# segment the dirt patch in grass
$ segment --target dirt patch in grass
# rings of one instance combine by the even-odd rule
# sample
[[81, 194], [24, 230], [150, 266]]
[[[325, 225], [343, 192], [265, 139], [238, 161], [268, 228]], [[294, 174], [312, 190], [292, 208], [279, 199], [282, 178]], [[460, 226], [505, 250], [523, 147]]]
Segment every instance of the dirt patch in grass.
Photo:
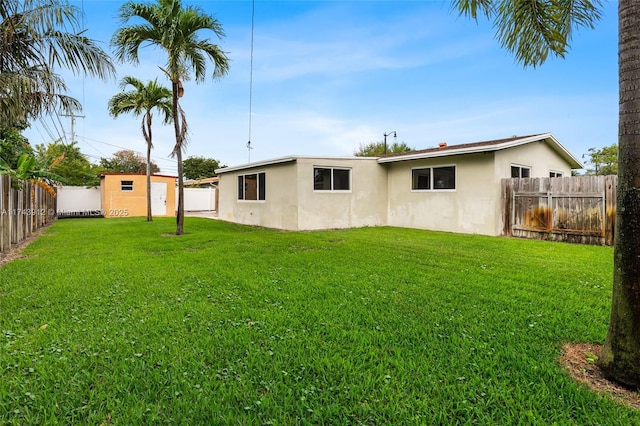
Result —
[[9, 251], [0, 253], [0, 268], [7, 263], [14, 260], [29, 257], [22, 254], [22, 251], [33, 241], [39, 238], [44, 232], [50, 224], [49, 224], [42, 227], [25, 239], [19, 243], [13, 245]]
[[601, 356], [602, 349], [601, 345], [586, 343], [568, 343], [563, 346], [560, 362], [574, 379], [587, 385], [593, 390], [597, 392], [606, 394], [618, 402], [636, 409], [640, 409], [640, 391], [636, 390], [631, 390], [607, 379], [597, 364], [596, 360]]

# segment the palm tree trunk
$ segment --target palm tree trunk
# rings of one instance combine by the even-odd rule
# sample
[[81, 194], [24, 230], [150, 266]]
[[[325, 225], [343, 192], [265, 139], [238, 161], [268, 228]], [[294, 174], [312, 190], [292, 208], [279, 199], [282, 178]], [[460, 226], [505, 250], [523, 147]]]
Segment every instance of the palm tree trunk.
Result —
[[152, 218], [151, 195], [151, 161], [152, 135], [151, 122], [152, 118], [150, 114], [146, 113], [146, 119], [147, 133], [148, 137], [146, 141], [147, 143], [147, 155], [146, 174], [147, 196], [147, 221], [150, 222], [154, 219]]
[[184, 232], [184, 185], [183, 178], [184, 170], [183, 172], [182, 153], [182, 147], [176, 152], [176, 156], [178, 164], [178, 198], [177, 221], [177, 227], [176, 234], [181, 236]]
[[614, 249], [614, 276], [611, 314], [609, 327], [600, 362], [603, 371], [612, 379], [632, 387], [640, 387], [640, 221], [638, 217], [640, 210], [640, 2], [621, 0], [619, 4], [619, 117], [619, 159], [616, 222]]
[[175, 132], [176, 144], [174, 148], [174, 154], [177, 160], [178, 178], [178, 201], [176, 221], [176, 235], [184, 235], [184, 192], [183, 171], [182, 152], [183, 138], [181, 128], [181, 121], [178, 115], [178, 79], [172, 82], [172, 107], [174, 128]]

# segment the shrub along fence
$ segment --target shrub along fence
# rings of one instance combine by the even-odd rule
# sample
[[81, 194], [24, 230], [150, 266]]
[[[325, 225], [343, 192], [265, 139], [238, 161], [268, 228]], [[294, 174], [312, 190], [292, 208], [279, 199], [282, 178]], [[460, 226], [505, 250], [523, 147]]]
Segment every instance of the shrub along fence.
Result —
[[502, 190], [503, 206], [502, 211], [504, 227], [503, 235], [508, 236], [599, 245], [613, 245], [616, 207], [616, 194], [617, 176], [577, 176], [557, 178], [518, 178], [502, 180]]
[[17, 188], [13, 187], [9, 176], [0, 175], [0, 253], [8, 252], [12, 247], [27, 238], [39, 229], [53, 221], [56, 214], [55, 195], [34, 183], [26, 181], [18, 184]]

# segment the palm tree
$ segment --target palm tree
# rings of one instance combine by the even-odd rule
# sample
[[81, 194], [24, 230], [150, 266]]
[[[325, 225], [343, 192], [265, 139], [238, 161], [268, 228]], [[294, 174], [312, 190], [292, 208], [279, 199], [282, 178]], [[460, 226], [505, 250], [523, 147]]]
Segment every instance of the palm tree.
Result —
[[[178, 176], [178, 206], [176, 235], [184, 234], [184, 184], [182, 155], [187, 139], [187, 125], [186, 116], [179, 103], [179, 99], [184, 93], [182, 82], [191, 79], [190, 71], [194, 71], [196, 82], [204, 82], [206, 75], [206, 66], [207, 58], [213, 62], [214, 68], [212, 76], [215, 80], [227, 74], [229, 66], [228, 58], [219, 46], [199, 37], [201, 30], [210, 30], [217, 38], [222, 38], [224, 34], [221, 24], [214, 18], [204, 13], [200, 8], [193, 6], [183, 6], [180, 0], [159, 0], [153, 3], [142, 3], [128, 2], [121, 6], [119, 16], [125, 26], [121, 27], [114, 33], [111, 43], [115, 50], [115, 56], [120, 61], [139, 62], [138, 51], [143, 43], [162, 48], [167, 54], [167, 63], [162, 69], [172, 83], [172, 113], [176, 142], [171, 155], [177, 158]], [[139, 24], [125, 25], [134, 17], [144, 21]]]
[[[147, 221], [152, 221], [151, 200], [151, 150], [153, 146], [152, 139], [152, 110], [156, 109], [164, 115], [164, 123], [170, 123], [172, 116], [172, 105], [171, 100], [172, 92], [168, 89], [162, 86], [158, 85], [157, 80], [150, 81], [145, 85], [142, 81], [130, 76], [126, 76], [121, 81], [120, 86], [123, 91], [113, 96], [109, 101], [108, 106], [108, 111], [113, 117], [117, 117], [123, 113], [132, 113], [137, 116], [143, 114], [141, 129], [147, 145], [146, 158], [147, 204]], [[127, 92], [123, 90], [130, 85], [135, 89]]]
[[640, 387], [640, 225], [638, 218], [640, 208], [640, 112], [637, 107], [640, 97], [640, 3], [633, 1], [620, 1], [618, 5], [619, 29], [619, 120], [617, 204], [614, 249], [614, 273], [612, 307], [609, 327], [600, 361], [600, 365], [609, 376], [618, 381], [633, 387]]
[[[599, 364], [609, 378], [634, 388], [640, 387], [640, 223], [637, 216], [640, 211], [640, 110], [638, 106], [640, 99], [640, 1], [619, 1], [618, 6], [619, 30], [619, 140], [617, 201], [614, 250], [614, 273], [612, 303], [609, 327]], [[600, 16], [601, 2], [597, 0], [556, 2], [497, 0], [456, 0], [454, 6], [464, 15], [477, 18], [478, 12], [493, 20], [497, 30], [497, 37], [503, 46], [514, 53], [516, 60], [527, 66], [536, 66], [544, 63], [550, 53], [563, 58], [569, 45], [572, 28], [583, 26], [592, 27]]]
[[104, 80], [115, 75], [115, 69], [108, 55], [91, 40], [81, 34], [79, 17], [81, 13], [77, 8], [57, 0], [1, 0], [0, 8], [0, 85], [3, 89], [0, 95], [0, 125], [11, 127], [20, 127], [25, 125], [29, 120], [48, 113], [56, 112], [59, 108], [68, 113], [81, 110], [81, 104], [75, 99], [64, 94], [68, 90], [63, 80], [55, 71], [59, 66], [80, 74], [96, 76]]

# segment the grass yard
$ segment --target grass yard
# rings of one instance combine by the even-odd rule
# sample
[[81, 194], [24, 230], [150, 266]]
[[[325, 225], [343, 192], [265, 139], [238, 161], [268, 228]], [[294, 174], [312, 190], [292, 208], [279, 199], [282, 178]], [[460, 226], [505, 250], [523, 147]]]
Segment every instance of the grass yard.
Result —
[[22, 253], [26, 256], [0, 267], [0, 424], [229, 425], [331, 425], [516, 424], [551, 425], [640, 424], [640, 412], [620, 405], [574, 382], [558, 362], [562, 344], [570, 341], [603, 342], [606, 332], [611, 298], [612, 248], [463, 235], [384, 227], [314, 232], [286, 232], [248, 227], [200, 218], [186, 218], [186, 236], [174, 237], [175, 219], [129, 219], [59, 220]]

